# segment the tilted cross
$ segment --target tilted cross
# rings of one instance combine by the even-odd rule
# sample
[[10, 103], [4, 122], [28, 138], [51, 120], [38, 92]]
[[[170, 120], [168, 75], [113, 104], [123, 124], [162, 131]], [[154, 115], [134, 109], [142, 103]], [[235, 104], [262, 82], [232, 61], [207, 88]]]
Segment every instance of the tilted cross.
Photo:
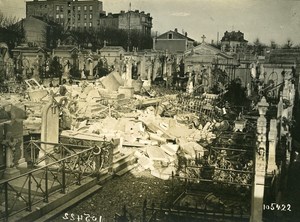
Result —
[[206, 42], [205, 41], [206, 36], [204, 35], [200, 38], [202, 38], [202, 42]]

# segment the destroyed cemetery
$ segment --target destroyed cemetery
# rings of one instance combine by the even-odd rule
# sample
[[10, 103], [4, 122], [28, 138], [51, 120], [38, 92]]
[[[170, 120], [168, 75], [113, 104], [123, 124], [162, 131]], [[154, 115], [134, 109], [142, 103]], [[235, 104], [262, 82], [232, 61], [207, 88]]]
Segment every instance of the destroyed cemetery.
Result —
[[[241, 31], [226, 31], [221, 40], [211, 44], [207, 43], [203, 34], [201, 44], [176, 29], [151, 37], [152, 19], [149, 13], [137, 10], [122, 11], [116, 14], [106, 13], [101, 2], [93, 0], [81, 1], [26, 1], [26, 18], [19, 21], [4, 19], [0, 24], [0, 221], [95, 221], [116, 222], [135, 221], [139, 222], [170, 221], [297, 221], [300, 212], [299, 131], [299, 68], [300, 50], [289, 42], [281, 47], [275, 45], [267, 46], [257, 40], [254, 44], [248, 43]], [[69, 23], [61, 22], [68, 19]]]

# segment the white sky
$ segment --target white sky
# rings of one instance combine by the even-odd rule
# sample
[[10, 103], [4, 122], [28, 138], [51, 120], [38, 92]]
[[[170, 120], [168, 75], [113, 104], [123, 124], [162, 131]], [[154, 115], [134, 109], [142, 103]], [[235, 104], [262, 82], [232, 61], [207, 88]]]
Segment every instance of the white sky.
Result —
[[[206, 41], [209, 42], [213, 39], [217, 40], [217, 35], [218, 31], [220, 39], [226, 31], [239, 30], [245, 33], [245, 39], [252, 43], [257, 37], [263, 42], [267, 44], [272, 40], [279, 44], [284, 44], [289, 37], [294, 44], [300, 44], [300, 1], [296, 0], [103, 0], [103, 7], [106, 12], [111, 12], [116, 13], [122, 10], [128, 11], [130, 2], [131, 2], [131, 9], [143, 11], [150, 13], [153, 18], [153, 31], [158, 31], [160, 34], [178, 27], [179, 32], [183, 30], [188, 33], [188, 36], [200, 42], [203, 34], [207, 37]], [[6, 14], [22, 18], [25, 17], [25, 0], [0, 0], [0, 9]]]

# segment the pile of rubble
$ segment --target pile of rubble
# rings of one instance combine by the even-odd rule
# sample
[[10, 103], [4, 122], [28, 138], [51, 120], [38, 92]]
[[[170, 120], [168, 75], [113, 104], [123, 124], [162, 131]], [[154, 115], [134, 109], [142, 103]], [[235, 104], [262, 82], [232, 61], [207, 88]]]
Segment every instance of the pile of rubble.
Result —
[[38, 133], [41, 125], [41, 116], [43, 105], [53, 99], [60, 108], [61, 130], [61, 136], [87, 140], [93, 138], [118, 139], [120, 152], [131, 150], [137, 159], [141, 169], [150, 170], [152, 175], [167, 180], [174, 173], [178, 172], [181, 157], [187, 160], [203, 157], [208, 145], [216, 139], [218, 131], [229, 129], [229, 123], [218, 117], [224, 114], [225, 110], [215, 106], [219, 95], [205, 94], [198, 98], [191, 98], [187, 95], [177, 94], [163, 94], [163, 91], [158, 93], [147, 85], [143, 87], [139, 82], [133, 83], [134, 87], [124, 88], [124, 80], [116, 73], [112, 73], [102, 78], [92, 81], [82, 81], [72, 85], [63, 85], [59, 87], [43, 87], [34, 80], [26, 82], [28, 86], [27, 94], [22, 97], [10, 97], [10, 103], [22, 105], [26, 115], [24, 123], [24, 130]]

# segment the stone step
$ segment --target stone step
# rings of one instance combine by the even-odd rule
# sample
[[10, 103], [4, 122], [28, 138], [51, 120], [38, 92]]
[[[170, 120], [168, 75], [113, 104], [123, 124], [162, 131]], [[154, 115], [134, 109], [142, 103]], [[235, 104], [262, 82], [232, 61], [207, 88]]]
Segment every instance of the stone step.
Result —
[[80, 201], [101, 189], [103, 187], [99, 185], [95, 185], [95, 186], [84, 192], [75, 198], [74, 198], [60, 206], [43, 216], [35, 221], [38, 222], [42, 222], [47, 221], [55, 217], [59, 214], [63, 212], [66, 212], [66, 210]]
[[124, 163], [130, 161], [132, 158], [133, 156], [134, 158], [133, 153], [129, 153], [131, 154], [124, 154], [123, 156], [117, 157], [113, 159], [113, 163], [112, 163], [111, 167], [114, 169], [118, 167]]
[[99, 184], [104, 184], [105, 183], [114, 177], [115, 176], [111, 173], [107, 173], [107, 174], [100, 176], [99, 180]]
[[77, 203], [80, 199], [76, 198], [82, 194], [86, 195], [90, 192], [84, 193], [92, 188], [93, 191], [93, 187], [96, 187], [100, 189], [98, 186], [98, 182], [96, 178], [85, 178], [85, 179], [81, 181], [81, 186], [75, 185], [66, 188], [67, 193], [63, 194], [59, 192], [55, 193], [50, 196], [49, 195], [48, 203], [44, 203], [42, 202], [33, 206], [32, 207], [32, 211], [30, 212], [26, 211], [22, 211], [13, 216], [9, 218], [9, 221], [17, 221], [21, 222], [26, 221], [35, 221], [42, 217], [46, 215], [50, 212], [53, 211], [66, 203], [72, 200], [76, 200]]
[[121, 171], [133, 165], [137, 162], [137, 158], [133, 156], [130, 156], [132, 157], [125, 159], [127, 160], [123, 162], [117, 166], [112, 169], [115, 174], [116, 174]]
[[134, 164], [129, 166], [128, 166], [125, 168], [121, 170], [116, 173], [116, 176], [122, 176], [127, 173], [129, 172], [138, 166], [138, 164]]

